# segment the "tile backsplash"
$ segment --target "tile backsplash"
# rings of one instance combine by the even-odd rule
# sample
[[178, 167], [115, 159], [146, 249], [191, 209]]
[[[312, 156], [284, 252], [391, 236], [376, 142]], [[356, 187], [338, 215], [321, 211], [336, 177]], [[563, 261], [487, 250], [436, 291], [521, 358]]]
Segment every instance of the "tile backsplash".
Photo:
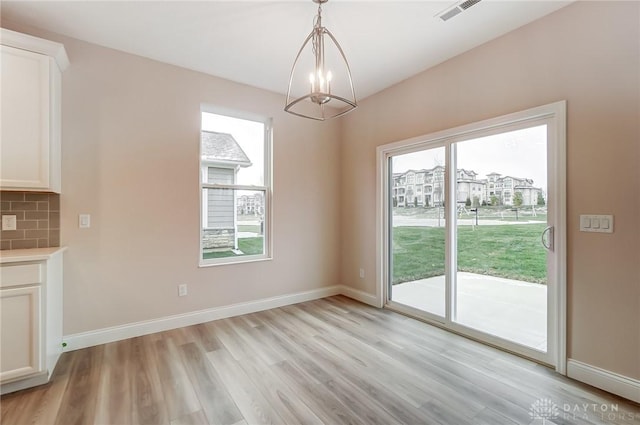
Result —
[[60, 246], [60, 195], [53, 193], [27, 192], [0, 191], [0, 212], [2, 216], [9, 215], [16, 215], [16, 230], [3, 230], [0, 234], [0, 250], [14, 249], [55, 247]]

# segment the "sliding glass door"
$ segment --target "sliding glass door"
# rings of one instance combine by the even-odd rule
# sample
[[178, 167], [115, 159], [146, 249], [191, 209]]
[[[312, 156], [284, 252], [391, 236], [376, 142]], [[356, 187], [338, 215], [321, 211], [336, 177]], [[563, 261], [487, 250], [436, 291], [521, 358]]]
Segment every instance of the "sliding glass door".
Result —
[[551, 365], [556, 365], [558, 343], [559, 316], [564, 314], [559, 304], [562, 294], [557, 285], [563, 275], [560, 261], [565, 248], [559, 251], [554, 247], [563, 222], [559, 207], [564, 180], [558, 169], [558, 125], [554, 116], [549, 115], [473, 128], [412, 140], [381, 149], [381, 165], [384, 169], [384, 226], [386, 234], [384, 239], [385, 291], [387, 306]]

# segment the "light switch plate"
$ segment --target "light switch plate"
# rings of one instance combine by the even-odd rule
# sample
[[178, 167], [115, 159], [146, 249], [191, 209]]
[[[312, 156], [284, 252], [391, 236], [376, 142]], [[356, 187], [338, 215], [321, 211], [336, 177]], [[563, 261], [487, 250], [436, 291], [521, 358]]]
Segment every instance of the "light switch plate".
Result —
[[614, 222], [613, 215], [590, 215], [580, 215], [580, 231], [585, 232], [613, 233], [613, 224]]
[[82, 228], [90, 228], [91, 223], [90, 220], [90, 215], [88, 214], [79, 214], [79, 227]]
[[2, 231], [7, 231], [16, 230], [17, 226], [17, 224], [16, 215], [2, 215]]

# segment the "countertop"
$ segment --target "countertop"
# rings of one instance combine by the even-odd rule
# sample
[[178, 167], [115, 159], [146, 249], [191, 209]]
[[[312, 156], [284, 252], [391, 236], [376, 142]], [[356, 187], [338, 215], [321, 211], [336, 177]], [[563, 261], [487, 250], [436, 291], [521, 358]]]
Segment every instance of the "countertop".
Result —
[[12, 263], [13, 262], [36, 261], [49, 260], [52, 256], [65, 251], [68, 247], [53, 247], [49, 248], [38, 248], [28, 249], [6, 250], [0, 250], [0, 264]]

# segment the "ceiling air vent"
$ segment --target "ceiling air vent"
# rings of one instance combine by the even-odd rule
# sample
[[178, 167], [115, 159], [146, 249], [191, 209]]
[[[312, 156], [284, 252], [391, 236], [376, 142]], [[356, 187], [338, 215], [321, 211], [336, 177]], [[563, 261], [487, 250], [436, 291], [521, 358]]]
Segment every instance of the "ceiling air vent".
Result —
[[445, 21], [450, 19], [473, 6], [482, 0], [466, 0], [456, 4], [452, 7], [447, 9], [436, 16]]
[[465, 10], [476, 4], [482, 0], [467, 0], [463, 2], [458, 6], [462, 9]]

